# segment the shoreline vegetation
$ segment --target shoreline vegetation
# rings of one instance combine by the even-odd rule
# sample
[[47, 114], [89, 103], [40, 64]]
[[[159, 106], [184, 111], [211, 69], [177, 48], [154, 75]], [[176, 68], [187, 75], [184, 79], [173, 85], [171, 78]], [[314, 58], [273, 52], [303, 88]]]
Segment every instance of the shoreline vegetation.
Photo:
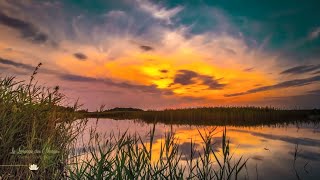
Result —
[[38, 64], [29, 81], [18, 81], [13, 77], [0, 77], [0, 179], [61, 179], [66, 177], [66, 170], [68, 163], [68, 157], [70, 153], [70, 147], [82, 131], [86, 123], [85, 119], [79, 121], [79, 113], [77, 113], [78, 106], [75, 103], [74, 107], [66, 109], [61, 106], [65, 99], [64, 95], [59, 92], [59, 87], [51, 88], [44, 87], [37, 84], [34, 79], [38, 69], [42, 64]]
[[[14, 77], [0, 78], [0, 163], [0, 179], [186, 179], [224, 179], [237, 178], [243, 170], [248, 160], [241, 157], [236, 159], [230, 151], [229, 142], [225, 129], [222, 136], [221, 152], [216, 152], [215, 141], [213, 137], [214, 130], [200, 134], [203, 141], [203, 152], [194, 149], [195, 145], [191, 139], [190, 148], [190, 155], [186, 158], [181, 158], [185, 155], [180, 151], [178, 141], [175, 137], [173, 132], [167, 132], [159, 154], [152, 154], [155, 125], [149, 134], [149, 142], [144, 142], [139, 135], [133, 136], [125, 133], [99, 139], [100, 134], [95, 133], [94, 129], [90, 130], [89, 142], [78, 147], [77, 142], [88, 120], [79, 113], [77, 104], [72, 107], [65, 107], [61, 106], [65, 97], [60, 93], [58, 87], [52, 89], [40, 86], [34, 81], [35, 71], [28, 82], [16, 81]], [[78, 148], [86, 150], [83, 152], [75, 152]], [[188, 163], [183, 166], [182, 161], [186, 161]], [[156, 161], [151, 160], [157, 155]]]
[[115, 108], [103, 111], [95, 112], [79, 111], [85, 118], [108, 118], [116, 120], [129, 119], [136, 120], [140, 120], [147, 123], [158, 123], [184, 125], [217, 125], [222, 126], [226, 125], [237, 126], [249, 126], [264, 125], [283, 124], [300, 123], [298, 122], [316, 123], [320, 122], [320, 109], [304, 110], [297, 110], [279, 109], [271, 107], [201, 107], [197, 108], [174, 109], [156, 110], [149, 110], [145, 111], [141, 109], [133, 108]]
[[196, 147], [196, 143], [190, 140], [189, 153], [180, 151], [179, 139], [175, 137], [174, 132], [168, 132], [164, 134], [164, 138], [161, 141], [161, 146], [158, 153], [154, 154], [153, 150], [160, 147], [153, 147], [155, 141], [155, 123], [147, 136], [147, 141], [142, 140], [141, 136], [137, 134], [128, 136], [127, 131], [122, 134], [115, 135], [114, 133], [107, 135], [97, 136], [93, 130], [90, 134], [90, 142], [84, 146], [81, 150], [89, 153], [83, 155], [77, 156], [71, 159], [73, 163], [82, 165], [69, 169], [70, 178], [74, 179], [168, 179], [172, 180], [179, 179], [206, 179], [218, 180], [237, 179], [241, 176], [246, 176], [245, 171], [247, 171], [246, 165], [249, 159], [247, 159], [242, 156], [236, 158], [230, 148], [230, 142], [227, 136], [227, 132], [226, 128], [222, 131], [221, 145], [217, 145], [213, 135], [217, 133], [216, 128], [209, 129], [204, 132], [198, 131], [202, 141], [201, 147]]
[[[222, 136], [222, 142], [219, 153], [215, 151], [214, 145], [216, 140], [212, 138], [213, 130], [203, 134], [199, 132], [203, 141], [203, 153], [194, 151], [194, 145], [191, 139], [190, 148], [190, 158], [185, 159], [188, 163], [181, 166], [182, 158], [178, 142], [172, 131], [166, 135], [159, 155], [152, 154], [152, 149], [155, 127], [150, 131], [149, 142], [144, 142], [138, 135], [132, 136], [124, 133], [118, 137], [112, 136], [99, 139], [100, 134], [90, 131], [90, 142], [80, 147], [76, 146], [79, 137], [84, 131], [89, 117], [105, 117], [119, 119], [123, 118], [132, 119], [141, 119], [146, 122], [155, 124], [156, 122], [189, 124], [189, 123], [205, 125], [213, 123], [218, 124], [243, 124], [252, 125], [261, 123], [268, 119], [267, 123], [273, 123], [285, 117], [300, 120], [305, 118], [309, 121], [318, 121], [319, 110], [297, 110], [289, 111], [270, 108], [210, 108], [184, 109], [157, 111], [143, 111], [139, 109], [124, 109], [120, 108], [103, 112], [88, 112], [79, 110], [77, 103], [72, 107], [66, 107], [62, 106], [66, 97], [59, 92], [59, 87], [49, 88], [38, 85], [34, 79], [41, 62], [32, 74], [30, 81], [18, 81], [13, 77], [0, 78], [0, 179], [115, 179], [225, 179], [236, 179], [246, 167], [247, 159], [240, 158], [236, 159], [230, 151], [229, 140], [225, 129]], [[74, 153], [75, 148], [90, 147], [84, 153]], [[158, 156], [156, 163], [151, 160], [154, 156]], [[82, 159], [82, 155], [91, 155], [86, 159]], [[240, 120], [235, 121], [236, 116]], [[260, 121], [255, 122], [258, 117]]]

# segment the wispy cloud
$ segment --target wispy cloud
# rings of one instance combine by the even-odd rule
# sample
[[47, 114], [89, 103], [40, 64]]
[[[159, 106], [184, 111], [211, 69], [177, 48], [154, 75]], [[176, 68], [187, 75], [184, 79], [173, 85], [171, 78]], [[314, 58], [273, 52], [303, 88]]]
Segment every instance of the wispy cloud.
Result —
[[314, 74], [320, 74], [320, 70], [313, 73]]
[[308, 39], [309, 37], [309, 40], [313, 40], [318, 38], [320, 35], [320, 27], [315, 28], [312, 32], [310, 32]]
[[286, 81], [276, 84], [268, 86], [264, 86], [248, 90], [248, 91], [238, 93], [228, 94], [223, 95], [226, 97], [242, 96], [241, 95], [251, 94], [260, 92], [272, 90], [285, 88], [303, 86], [308, 85], [315, 82], [320, 82], [320, 76], [316, 76], [312, 77], [303, 79], [298, 79]]
[[8, 59], [4, 59], [0, 57], [0, 64], [2, 64], [12, 66], [18, 68], [20, 68], [28, 70], [33, 70], [35, 67], [31, 65], [26, 64], [13, 61]]
[[124, 11], [116, 10], [112, 10], [110, 11], [106, 14], [104, 15], [107, 17], [113, 17], [114, 18], [126, 16], [126, 13]]
[[[175, 94], [172, 91], [168, 90], [161, 90], [156, 87], [156, 85], [143, 85], [133, 84], [125, 82], [116, 82], [110, 79], [106, 78], [97, 78], [79, 75], [65, 73], [57, 71], [50, 69], [40, 68], [41, 72], [58, 76], [61, 80], [73, 82], [92, 83], [102, 83], [107, 85], [110, 86], [127, 89], [132, 89], [147, 93], [156, 94], [171, 95]], [[35, 66], [23, 63], [20, 63], [12, 60], [0, 58], [0, 64], [7, 65], [26, 70], [33, 71], [35, 68]]]
[[42, 32], [31, 23], [24, 21], [23, 20], [7, 16], [7, 15], [1, 12], [0, 13], [0, 24], [7, 26], [16, 30], [20, 32], [21, 36], [26, 39], [29, 40], [34, 43], [43, 43], [47, 42], [49, 38], [47, 34], [43, 32]]
[[252, 68], [247, 68], [242, 71], [249, 72], [250, 72], [254, 70], [253, 66]]
[[320, 95], [320, 89], [318, 90], [316, 90], [308, 91], [309, 94], [315, 94]]
[[70, 74], [63, 74], [59, 75], [60, 79], [68, 81], [77, 82], [96, 83], [102, 83], [107, 85], [121, 88], [137, 90], [142, 92], [154, 94], [165, 94], [163, 95], [173, 94], [169, 92], [169, 90], [163, 90], [157, 89], [156, 85], [143, 85], [133, 84], [125, 82], [116, 82], [110, 79], [106, 78], [96, 78], [83, 76]]
[[316, 65], [308, 65], [296, 66], [285, 70], [280, 73], [282, 74], [301, 74], [310, 72], [320, 69], [320, 64]]
[[164, 20], [167, 24], [171, 24], [171, 18], [173, 17], [181, 11], [183, 10], [183, 8], [182, 6], [178, 6], [174, 8], [170, 9], [167, 9], [167, 8], [157, 4], [154, 4], [148, 0], [137, 0], [138, 4], [139, 2], [139, 7], [146, 12], [150, 14], [155, 18], [160, 20]]
[[[18, 62], [15, 60], [8, 59], [2, 58], [0, 56], [0, 64], [2, 64], [8, 66], [14, 67], [22, 70], [26, 70], [31, 73], [33, 71], [34, 71], [37, 64], [35, 64], [33, 65], [20, 62]], [[39, 70], [40, 72], [48, 74], [53, 74], [55, 75], [62, 74], [62, 72], [52, 69], [44, 68], [46, 67], [41, 67]]]

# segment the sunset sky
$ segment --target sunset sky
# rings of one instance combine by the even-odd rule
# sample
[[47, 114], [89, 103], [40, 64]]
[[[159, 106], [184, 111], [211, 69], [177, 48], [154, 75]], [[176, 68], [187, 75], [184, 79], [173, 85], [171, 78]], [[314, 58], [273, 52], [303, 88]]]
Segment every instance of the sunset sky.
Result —
[[146, 109], [153, 109], [210, 106], [273, 106], [285, 108], [320, 108], [320, 1], [280, 0], [259, 1], [244, 0], [160, 0], [156, 1], [146, 0], [68, 0], [64, 1], [0, 0], [0, 76], [16, 75], [18, 79], [28, 80], [34, 68], [39, 62], [43, 64], [37, 76], [38, 81], [50, 87], [59, 85], [62, 92], [69, 98], [65, 103], [70, 104], [78, 99], [85, 109], [95, 110], [103, 104], [108, 108], [117, 107], [136, 107]]

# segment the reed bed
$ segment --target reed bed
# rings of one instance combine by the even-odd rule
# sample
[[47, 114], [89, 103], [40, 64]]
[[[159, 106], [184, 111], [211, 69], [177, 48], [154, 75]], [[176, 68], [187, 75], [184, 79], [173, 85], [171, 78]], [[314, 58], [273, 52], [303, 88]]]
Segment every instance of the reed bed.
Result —
[[[64, 96], [60, 93], [58, 86], [52, 89], [39, 86], [34, 79], [41, 64], [39, 64], [32, 75], [29, 82], [19, 81], [14, 77], [8, 77], [0, 78], [0, 163], [0, 179], [61, 179], [65, 177], [70, 145], [81, 131], [86, 123], [85, 118], [81, 121], [75, 121], [80, 118], [76, 111], [77, 105], [67, 108], [61, 106], [64, 100]], [[35, 171], [28, 170], [31, 164], [35, 164], [39, 169]]]
[[91, 134], [91, 145], [82, 149], [85, 154], [80, 155], [73, 157], [73, 166], [70, 166], [69, 177], [72, 179], [173, 179], [214, 179], [218, 180], [231, 179], [236, 179], [241, 176], [248, 159], [241, 158], [237, 159], [230, 152], [229, 140], [227, 138], [227, 133], [225, 128], [222, 137], [221, 149], [220, 153], [216, 151], [215, 142], [213, 136], [215, 129], [209, 130], [203, 133], [199, 132], [203, 142], [202, 151], [194, 149], [194, 144], [191, 139], [189, 152], [187, 158], [182, 158], [184, 154], [180, 150], [178, 141], [175, 137], [173, 132], [166, 133], [164, 139], [161, 140], [161, 146], [158, 154], [153, 154], [153, 149], [155, 128], [155, 124], [149, 134], [147, 143], [138, 135], [129, 136], [125, 133], [117, 136], [113, 134], [107, 137], [102, 138], [98, 135], [94, 133]]
[[128, 112], [118, 111], [93, 112], [85, 113], [86, 117], [109, 118], [120, 120], [121, 119], [138, 119], [148, 123], [160, 122], [166, 124], [174, 124], [197, 125], [217, 125], [248, 126], [264, 125], [296, 123], [297, 122], [320, 122], [320, 110], [287, 110], [268, 107], [204, 107], [202, 108], [172, 109], [168, 109], [160, 111], [151, 110], [145, 111], [126, 111]]

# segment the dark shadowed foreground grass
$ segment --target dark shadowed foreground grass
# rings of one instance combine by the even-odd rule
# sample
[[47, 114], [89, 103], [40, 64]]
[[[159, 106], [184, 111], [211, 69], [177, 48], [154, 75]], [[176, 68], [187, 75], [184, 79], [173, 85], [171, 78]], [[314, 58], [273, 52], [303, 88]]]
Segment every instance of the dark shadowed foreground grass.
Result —
[[71, 161], [75, 164], [69, 168], [69, 175], [71, 179], [215, 179], [219, 180], [226, 179], [237, 179], [241, 171], [244, 170], [247, 160], [240, 158], [236, 160], [230, 153], [229, 141], [226, 135], [226, 129], [224, 129], [222, 137], [221, 153], [216, 152], [215, 142], [213, 136], [215, 129], [202, 133], [199, 131], [203, 141], [202, 151], [195, 150], [195, 144], [191, 141], [189, 154], [187, 159], [182, 153], [179, 147], [178, 139], [175, 139], [174, 132], [166, 133], [160, 148], [159, 153], [153, 154], [153, 149], [155, 128], [155, 124], [149, 134], [149, 141], [145, 142], [139, 135], [130, 136], [125, 133], [117, 136], [112, 134], [108, 137], [101, 137], [95, 133], [91, 133], [91, 137], [90, 146], [81, 149], [84, 154], [72, 157]]
[[[58, 92], [59, 88], [50, 89], [39, 86], [34, 82], [34, 78], [40, 65], [38, 65], [29, 82], [18, 81], [13, 77], [0, 78], [0, 175], [0, 179], [60, 179], [65, 177], [65, 172], [69, 154], [70, 145], [81, 131], [86, 121], [74, 121], [79, 118], [76, 112], [76, 106], [69, 108], [65, 108], [59, 105], [64, 101], [64, 96]], [[34, 172], [29, 169], [30, 164], [35, 164], [40, 168]]]

